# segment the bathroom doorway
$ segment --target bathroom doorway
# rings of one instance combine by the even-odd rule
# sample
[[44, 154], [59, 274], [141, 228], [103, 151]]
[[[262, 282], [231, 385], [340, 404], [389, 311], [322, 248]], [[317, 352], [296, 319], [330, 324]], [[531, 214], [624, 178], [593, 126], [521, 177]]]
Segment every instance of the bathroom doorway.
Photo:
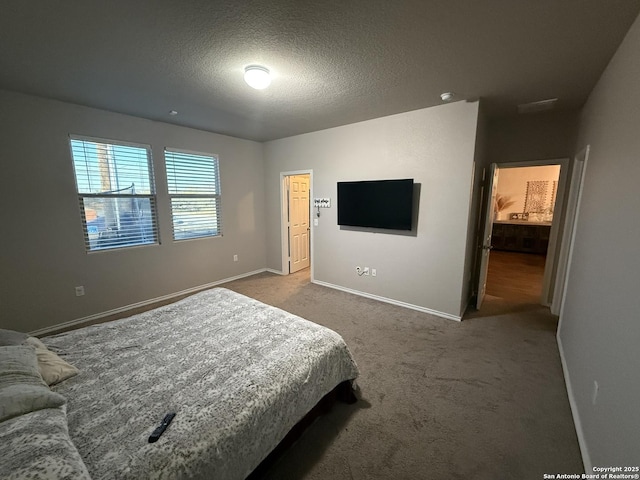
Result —
[[484, 235], [483, 253], [487, 257], [483, 259], [484, 278], [481, 271], [477, 308], [487, 303], [499, 303], [503, 306], [516, 308], [551, 304], [555, 279], [558, 244], [558, 234], [561, 229], [563, 198], [567, 175], [568, 159], [560, 159], [495, 165], [495, 173], [492, 177], [491, 199], [487, 199], [487, 220]]

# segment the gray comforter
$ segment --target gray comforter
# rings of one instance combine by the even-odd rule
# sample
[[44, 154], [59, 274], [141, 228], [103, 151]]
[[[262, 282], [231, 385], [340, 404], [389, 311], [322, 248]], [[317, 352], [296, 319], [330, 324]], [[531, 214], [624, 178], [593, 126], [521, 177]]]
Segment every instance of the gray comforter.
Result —
[[[305, 414], [327, 393], [342, 381], [353, 379], [358, 375], [357, 367], [342, 338], [331, 330], [223, 288], [202, 292], [175, 303], [125, 319], [44, 338], [44, 344], [80, 369], [81, 374], [52, 388], [68, 398], [67, 411], [69, 432], [93, 479], [173, 479], [182, 478], [241, 479], [247, 476]], [[176, 417], [157, 443], [148, 443], [149, 436], [167, 412], [176, 412]]]

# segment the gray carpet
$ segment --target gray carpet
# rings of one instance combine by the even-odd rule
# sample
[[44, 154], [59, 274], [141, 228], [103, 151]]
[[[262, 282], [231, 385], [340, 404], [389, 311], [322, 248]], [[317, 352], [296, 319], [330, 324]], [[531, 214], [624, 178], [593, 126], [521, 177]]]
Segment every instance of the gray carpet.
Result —
[[517, 312], [483, 315], [481, 311], [460, 323], [368, 299], [309, 283], [308, 270], [286, 277], [264, 273], [222, 285], [335, 330], [345, 338], [361, 370], [359, 401], [354, 405], [337, 404], [331, 412], [319, 418], [304, 434], [267, 472], [267, 479], [493, 479], [542, 479], [544, 473], [583, 473], [583, 468], [562, 374], [555, 334], [557, 319], [540, 306]]

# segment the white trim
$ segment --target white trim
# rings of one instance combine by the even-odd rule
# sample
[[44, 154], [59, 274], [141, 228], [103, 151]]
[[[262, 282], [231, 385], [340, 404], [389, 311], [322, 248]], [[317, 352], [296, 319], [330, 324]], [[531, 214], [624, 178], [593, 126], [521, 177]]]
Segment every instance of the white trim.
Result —
[[581, 422], [570, 379], [568, 366], [567, 366], [562, 343], [558, 329], [558, 334], [556, 335], [557, 341], [567, 393], [574, 424], [583, 462], [584, 470], [586, 472], [593, 472], [593, 466], [589, 454], [585, 436], [582, 427]]
[[266, 267], [265, 271], [275, 274], [283, 276], [286, 276], [287, 274], [285, 272], [276, 270], [275, 269], [267, 268]]
[[76, 134], [68, 134], [70, 140], [86, 141], [95, 143], [108, 144], [112, 144], [122, 146], [127, 146], [132, 147], [143, 148], [149, 151], [150, 157], [151, 155], [152, 146], [150, 144], [142, 143], [138, 143], [121, 140], [117, 140], [113, 139], [98, 137]]
[[285, 276], [289, 274], [288, 230], [289, 224], [285, 217], [288, 215], [287, 206], [287, 197], [288, 193], [287, 186], [285, 186], [285, 182], [287, 179], [287, 175], [281, 172], [280, 175], [280, 206], [281, 228], [281, 270]]
[[[565, 229], [560, 259], [561, 264], [558, 268], [557, 279], [563, 274], [561, 293], [559, 317], [556, 337], [569, 401], [585, 472], [593, 472], [593, 466], [589, 452], [573, 390], [568, 367], [561, 338], [565, 301], [567, 293], [573, 253], [573, 249], [576, 236], [576, 228], [578, 221], [590, 146], [588, 145], [575, 156], [574, 173], [578, 167], [578, 163], [582, 163], [579, 179], [574, 175], [577, 186], [572, 183], [571, 187], [578, 188], [575, 192], [576, 196], [574, 205], [569, 201], [568, 207], [574, 211], [567, 211], [564, 225]], [[557, 307], [558, 288], [556, 288], [552, 304], [552, 310]], [[569, 238], [566, 238], [569, 225], [571, 230]], [[558, 284], [556, 279], [556, 287]]]
[[450, 320], [461, 322], [462, 317], [438, 311], [412, 304], [364, 292], [355, 290], [337, 285], [317, 280], [312, 280], [311, 283], [346, 292], [352, 294], [368, 298], [406, 308], [430, 314]]
[[556, 194], [556, 203], [554, 207], [554, 215], [551, 227], [542, 286], [542, 304], [550, 307], [554, 293], [551, 289], [551, 284], [556, 281], [557, 277], [553, 277], [554, 269], [557, 276], [557, 266], [559, 250], [558, 246], [562, 239], [558, 236], [563, 221], [567, 221], [561, 216], [564, 214], [566, 193], [568, 190], [568, 182], [569, 158], [564, 159], [560, 159], [560, 172]]
[[563, 157], [561, 158], [550, 159], [530, 160], [515, 162], [497, 163], [498, 168], [522, 167], [543, 166], [557, 165], [562, 163], [564, 161], [568, 162], [570, 157]]
[[561, 327], [563, 315], [562, 314], [569, 277], [569, 273], [575, 239], [575, 233], [579, 215], [588, 159], [589, 155], [590, 145], [586, 145], [575, 157], [573, 168], [573, 176], [570, 187], [567, 211], [565, 216], [564, 229], [561, 249], [559, 254], [556, 281], [551, 307], [551, 312], [560, 316], [557, 330], [559, 333]]
[[33, 336], [39, 336], [53, 333], [65, 328], [92, 321], [137, 308], [146, 306], [163, 301], [172, 299], [184, 295], [192, 294], [204, 290], [214, 287], [218, 285], [250, 276], [261, 273], [268, 269], [261, 269], [220, 280], [191, 288], [170, 294], [146, 300], [114, 309], [73, 320], [29, 332]]
[[[216, 158], [214, 159], [219, 160], [218, 154], [214, 154], [209, 152], [194, 151], [176, 147], [164, 146], [163, 149], [163, 156], [168, 151], [170, 152], [181, 153], [189, 155], [193, 155], [211, 157]], [[166, 163], [166, 158], [165, 161]]]

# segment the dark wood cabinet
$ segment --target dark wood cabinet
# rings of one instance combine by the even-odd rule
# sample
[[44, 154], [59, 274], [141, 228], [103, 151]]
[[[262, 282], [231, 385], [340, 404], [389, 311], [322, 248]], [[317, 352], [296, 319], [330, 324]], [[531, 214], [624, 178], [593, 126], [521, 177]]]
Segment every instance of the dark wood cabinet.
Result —
[[551, 225], [533, 225], [509, 223], [494, 223], [492, 230], [492, 245], [494, 249], [499, 250], [513, 251], [529, 253], [546, 254], [548, 248], [550, 229]]

